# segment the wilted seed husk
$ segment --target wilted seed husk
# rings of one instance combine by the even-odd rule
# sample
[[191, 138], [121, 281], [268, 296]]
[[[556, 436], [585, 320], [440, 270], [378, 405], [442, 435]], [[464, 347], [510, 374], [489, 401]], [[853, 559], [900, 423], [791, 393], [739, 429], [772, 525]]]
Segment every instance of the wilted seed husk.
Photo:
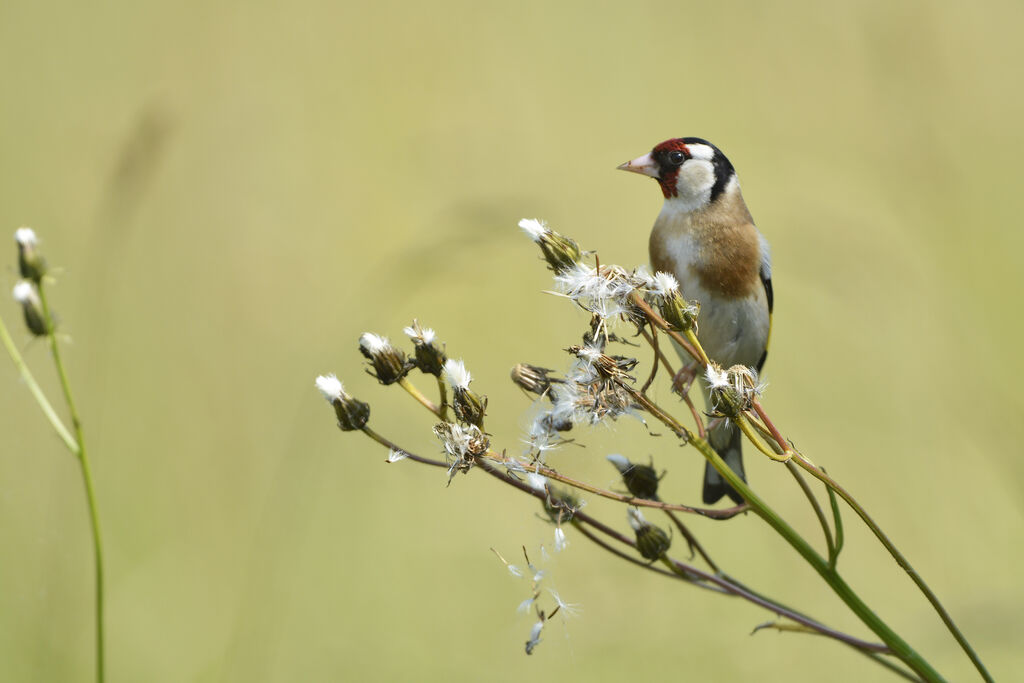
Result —
[[513, 382], [524, 390], [541, 396], [547, 393], [550, 388], [552, 380], [548, 377], [553, 370], [532, 365], [525, 363], [518, 363], [510, 370], [510, 376]]
[[471, 390], [460, 387], [454, 387], [452, 406], [456, 416], [460, 421], [480, 427], [482, 426], [487, 404], [487, 398], [480, 396]]
[[564, 523], [570, 521], [576, 512], [582, 505], [579, 499], [566, 490], [558, 490], [548, 487], [548, 495], [544, 501], [544, 508], [550, 519], [556, 523]]
[[343, 431], [361, 430], [367, 423], [370, 415], [370, 406], [366, 403], [347, 395], [339, 399], [335, 399], [332, 403], [338, 420], [338, 426]]

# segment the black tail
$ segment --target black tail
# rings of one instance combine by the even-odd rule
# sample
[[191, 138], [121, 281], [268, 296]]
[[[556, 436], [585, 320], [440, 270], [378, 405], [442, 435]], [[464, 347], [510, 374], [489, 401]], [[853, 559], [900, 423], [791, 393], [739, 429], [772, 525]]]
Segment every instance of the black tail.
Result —
[[[746, 480], [742, 459], [742, 434], [740, 430], [730, 423], [726, 422], [709, 434], [709, 441], [728, 466], [745, 482]], [[705, 504], [714, 504], [726, 495], [737, 504], [742, 504], [744, 500], [733, 487], [726, 482], [717, 471], [711, 466], [710, 462], [706, 462], [702, 497]]]

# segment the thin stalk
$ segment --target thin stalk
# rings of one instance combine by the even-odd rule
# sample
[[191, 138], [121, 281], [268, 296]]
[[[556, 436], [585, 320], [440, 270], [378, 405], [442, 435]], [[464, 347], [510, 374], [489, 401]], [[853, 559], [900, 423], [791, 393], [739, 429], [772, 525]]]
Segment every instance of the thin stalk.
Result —
[[77, 456], [78, 452], [78, 445], [69, 431], [55, 411], [36, 381], [9, 334], [1, 317], [0, 319], [0, 339], [11, 358], [23, 380], [47, 419], [70, 452]]
[[829, 563], [811, 547], [809, 543], [801, 536], [757, 495], [746, 484], [721, 458], [707, 441], [690, 436], [690, 441], [712, 464], [720, 474], [744, 499], [758, 516], [762, 518], [800, 554], [829, 585], [839, 598], [860, 618], [862, 622], [885, 642], [894, 655], [926, 681], [944, 681], [942, 677], [932, 666], [881, 619], [853, 590]]
[[836, 545], [829, 525], [822, 508], [815, 497], [810, 487], [797, 466], [790, 461], [786, 461], [786, 466], [806, 496], [818, 519], [824, 533], [829, 559], [830, 566], [834, 568], [834, 563], [833, 559], [837, 554]]
[[776, 462], [788, 462], [792, 456], [792, 452], [780, 455], [775, 453], [768, 445], [761, 441], [756, 434], [750, 423], [742, 413], [739, 413], [733, 421], [748, 439], [760, 452]]
[[[533, 464], [516, 463], [516, 468], [526, 472], [532, 472], [560, 482], [577, 489], [606, 498], [638, 507], [644, 507], [690, 513], [717, 520], [729, 519], [748, 510], [747, 505], [741, 505], [730, 508], [717, 509], [693, 507], [681, 504], [674, 504], [615, 493], [567, 476], [545, 466]], [[505, 464], [508, 460], [496, 452], [489, 453], [495, 462]]]
[[923, 579], [860, 504], [841, 486], [822, 470], [814, 465], [797, 452], [793, 457], [797, 464], [817, 478], [846, 501], [873, 533], [899, 565], [908, 574], [936, 611], [947, 628], [970, 659], [983, 679], [989, 682], [994, 681], [980, 659], [954, 622], [951, 616]]
[[102, 546], [97, 503], [92, 479], [90, 463], [87, 453], [80, 419], [73, 398], [70, 386], [60, 353], [55, 331], [55, 324], [49, 308], [43, 282], [38, 282], [38, 288], [44, 316], [49, 330], [47, 339], [71, 418], [77, 449], [76, 453], [80, 466], [87, 499], [93, 544], [95, 572], [95, 618], [96, 640], [96, 681], [102, 683], [105, 677], [104, 610], [104, 582]]
[[436, 376], [440, 400], [440, 411], [439, 416], [441, 420], [447, 422], [448, 421], [448, 409], [449, 403], [448, 403], [446, 383], [441, 376]]
[[844, 544], [844, 531], [839, 507], [836, 495], [833, 489], [826, 486], [826, 490], [828, 494], [831, 508], [833, 514], [834, 524], [836, 532], [835, 537], [835, 545], [833, 550], [833, 554], [829, 556], [829, 564], [834, 569], [837, 563], [838, 557]]
[[437, 417], [443, 420], [441, 410], [411, 383], [405, 376], [398, 380], [399, 385], [415, 399], [425, 407]]
[[[882, 655], [890, 654], [890, 649], [885, 645], [862, 640], [828, 627], [804, 615], [754, 592], [729, 577], [710, 574], [675, 560], [669, 560], [679, 571], [669, 572], [640, 561], [619, 551], [586, 529], [584, 524], [628, 546], [635, 548], [635, 541], [625, 536], [585, 513], [576, 512], [571, 522], [576, 529], [603, 548], [626, 560], [655, 572], [674, 578], [682, 578], [702, 588], [723, 592], [746, 600], [769, 610], [802, 626], [808, 631], [834, 639], [851, 647], [909, 680], [916, 680], [890, 662], [886, 661]], [[527, 484], [499, 471], [495, 463], [481, 460], [479, 466], [491, 476], [542, 501], [546, 499], [545, 493], [536, 490]], [[373, 440], [386, 447], [404, 452], [414, 461], [440, 467], [447, 467], [445, 463], [415, 455], [365, 426], [362, 431]]]

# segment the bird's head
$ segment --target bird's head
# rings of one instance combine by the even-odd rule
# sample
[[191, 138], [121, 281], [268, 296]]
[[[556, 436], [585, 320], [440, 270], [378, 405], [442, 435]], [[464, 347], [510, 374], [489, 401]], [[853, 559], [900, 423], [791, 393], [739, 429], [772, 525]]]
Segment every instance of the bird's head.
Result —
[[667, 202], [677, 203], [687, 211], [694, 211], [709, 206], [724, 193], [735, 178], [734, 167], [719, 149], [704, 139], [693, 137], [686, 137], [667, 140], [655, 146], [649, 153], [620, 165], [619, 169], [638, 173], [652, 177], [658, 181]]

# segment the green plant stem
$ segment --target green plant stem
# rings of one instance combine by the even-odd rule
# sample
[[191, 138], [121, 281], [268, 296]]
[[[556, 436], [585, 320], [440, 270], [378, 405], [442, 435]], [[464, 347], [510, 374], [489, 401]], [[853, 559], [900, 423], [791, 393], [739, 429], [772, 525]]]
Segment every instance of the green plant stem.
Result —
[[448, 406], [449, 406], [445, 381], [444, 381], [440, 375], [436, 377], [440, 400], [440, 412], [439, 416], [441, 420], [447, 422], [449, 421], [448, 414]]
[[[984, 680], [989, 682], [993, 680], [973, 649], [936, 596], [909, 563], [864, 510], [851, 496], [828, 476], [795, 451], [770, 419], [759, 400], [755, 398], [752, 407], [780, 447], [784, 454], [797, 460], [797, 464], [809, 472], [839, 494], [857, 513], [901, 567], [905, 570], [932, 605], [944, 623], [970, 659]], [[709, 361], [692, 329], [684, 331], [685, 338], [669, 326], [662, 317], [643, 301], [641, 297], [634, 295], [632, 300], [643, 311], [652, 324], [665, 331], [675, 342], [681, 346], [693, 357], [706, 366]], [[839, 549], [843, 543], [837, 538], [835, 548], [832, 555], [822, 568], [808, 559], [819, 573], [823, 571], [831, 573], [838, 577], [835, 567]], [[732, 483], [730, 476], [738, 480], [726, 466], [727, 473], [719, 470], [726, 479]], [[669, 426], [674, 429], [678, 422], [673, 419]], [[710, 457], [703, 449], [704, 457]], [[755, 440], [755, 444], [760, 449], [760, 444]], [[838, 537], [838, 515], [836, 515]], [[787, 537], [792, 546], [794, 541]], [[863, 620], [865, 616], [857, 613]], [[775, 460], [780, 459], [769, 454]], [[884, 624], [879, 621], [880, 624], [887, 629]], [[813, 554], [813, 549], [807, 547]], [[823, 578], [829, 579], [822, 574]]]
[[11, 358], [23, 380], [47, 419], [71, 453], [77, 456], [78, 452], [78, 445], [73, 437], [55, 411], [36, 381], [27, 365], [24, 361], [8, 332], [2, 318], [0, 318], [0, 339]]
[[798, 467], [789, 460], [785, 464], [807, 498], [817, 517], [824, 533], [829, 559], [830, 566], [834, 568], [835, 563], [834, 559], [838, 554], [831, 530], [822, 508], [821, 507]]
[[77, 447], [76, 453], [81, 469], [88, 505], [93, 544], [95, 571], [95, 617], [96, 639], [96, 681], [102, 683], [105, 677], [103, 556], [97, 503], [92, 479], [91, 470], [80, 421], [61, 356], [55, 332], [55, 325], [48, 304], [43, 283], [39, 282], [38, 288], [44, 316], [48, 325], [49, 333], [47, 339], [71, 418]]
[[826, 473], [797, 452], [793, 458], [799, 466], [821, 481], [831, 490], [838, 494], [858, 515], [904, 571], [908, 574], [933, 607], [958, 643], [970, 659], [983, 679], [989, 682], [994, 681], [980, 659], [937, 597], [923, 579], [860, 504], [841, 486]]
[[412, 384], [406, 377], [402, 377], [398, 382], [401, 387], [411, 395], [411, 396], [425, 407], [437, 417], [441, 418], [442, 414], [440, 409]]
[[824, 557], [818, 554], [813, 547], [759, 497], [746, 484], [721, 458], [708, 442], [691, 434], [690, 441], [752, 508], [755, 513], [763, 519], [801, 555], [858, 617], [873, 632], [889, 647], [892, 653], [925, 681], [944, 681], [942, 677], [932, 666], [881, 619], [852, 589]]

